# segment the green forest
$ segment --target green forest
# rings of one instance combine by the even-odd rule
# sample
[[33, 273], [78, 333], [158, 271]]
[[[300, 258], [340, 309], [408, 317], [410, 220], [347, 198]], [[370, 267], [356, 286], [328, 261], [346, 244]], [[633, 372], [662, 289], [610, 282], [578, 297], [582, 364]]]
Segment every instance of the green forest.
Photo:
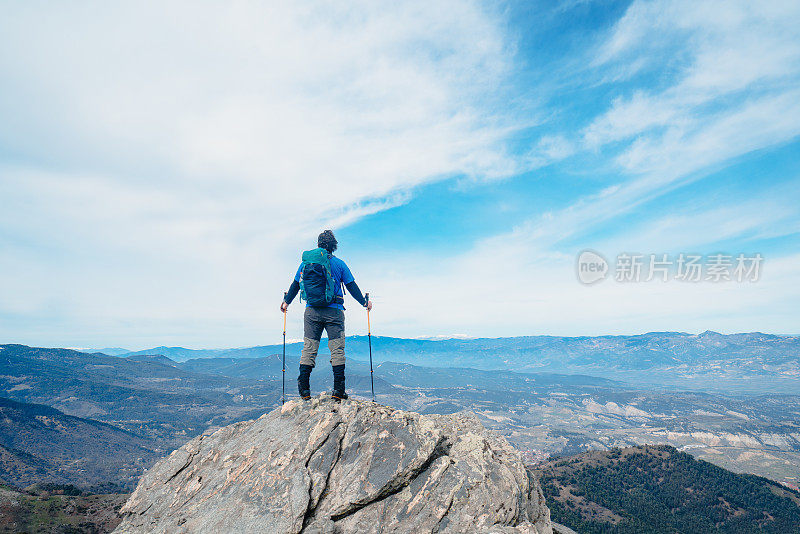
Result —
[[585, 534], [731, 534], [761, 532], [781, 534], [800, 532], [800, 493], [762, 477], [731, 472], [665, 445], [588, 452], [568, 458], [554, 459], [536, 468], [554, 520]]

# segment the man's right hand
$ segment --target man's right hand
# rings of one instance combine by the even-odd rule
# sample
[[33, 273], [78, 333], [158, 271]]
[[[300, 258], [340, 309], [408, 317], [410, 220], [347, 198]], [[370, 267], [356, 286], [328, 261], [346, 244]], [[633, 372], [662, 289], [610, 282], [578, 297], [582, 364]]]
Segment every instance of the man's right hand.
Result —
[[372, 306], [372, 301], [367, 301], [366, 308], [369, 313], [372, 309], [373, 305]]
[[280, 306], [281, 311], [285, 313], [287, 311], [289, 304], [284, 301], [283, 300]]

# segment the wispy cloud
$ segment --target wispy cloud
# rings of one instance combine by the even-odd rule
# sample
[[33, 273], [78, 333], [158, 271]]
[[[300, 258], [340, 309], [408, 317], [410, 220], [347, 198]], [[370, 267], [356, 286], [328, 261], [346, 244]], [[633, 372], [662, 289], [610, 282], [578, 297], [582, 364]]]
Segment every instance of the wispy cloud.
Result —
[[792, 95], [800, 78], [800, 45], [795, 29], [800, 16], [800, 9], [795, 2], [773, 2], [768, 5], [756, 5], [749, 2], [726, 2], [640, 1], [633, 4], [618, 23], [596, 57], [594, 65], [600, 68], [615, 64], [642, 65], [643, 60], [658, 71], [658, 77], [625, 85], [609, 111], [596, 118], [585, 130], [585, 139], [592, 147], [637, 136], [656, 128], [693, 129], [709, 118], [735, 112], [739, 106], [763, 98], [778, 98]]
[[[521, 168], [506, 144], [516, 119], [502, 102], [513, 67], [513, 43], [506, 38], [503, 14], [478, 2], [405, 3], [392, 5], [311, 3], [269, 4], [250, 2], [220, 4], [122, 2], [116, 4], [55, 6], [26, 3], [5, 6], [0, 26], [0, 77], [4, 89], [0, 105], [0, 179], [5, 207], [0, 217], [3, 306], [26, 299], [43, 314], [54, 306], [73, 318], [82, 316], [107, 332], [107, 340], [125, 330], [113, 317], [144, 318], [160, 315], [222, 321], [231, 318], [250, 324], [252, 342], [261, 319], [252, 315], [267, 294], [279, 295], [296, 253], [322, 225], [341, 225], [406, 201], [412, 186], [450, 176], [506, 176]], [[54, 327], [52, 336], [70, 344], [86, 344], [82, 337]], [[19, 333], [0, 328], [0, 334], [20, 339]], [[236, 277], [228, 274], [233, 261], [238, 267]], [[43, 267], [47, 276], [28, 276]]]
[[[417, 336], [456, 332], [484, 335], [545, 332], [580, 333], [658, 328], [737, 328], [755, 317], [744, 311], [732, 320], [726, 309], [742, 309], [748, 300], [779, 309], [793, 293], [784, 289], [799, 261], [788, 252], [770, 263], [770, 279], [734, 294], [721, 287], [620, 287], [608, 284], [593, 291], [575, 284], [571, 246], [612, 222], [639, 217], [634, 226], [607, 230], [594, 243], [673, 245], [787, 235], [797, 228], [798, 210], [787, 198], [797, 189], [764, 186], [764, 197], [737, 199], [750, 215], [729, 225], [733, 208], [706, 203], [671, 206], [670, 217], [645, 213], [681, 187], [698, 187], [709, 174], [748, 154], [795, 141], [800, 133], [800, 7], [795, 3], [636, 1], [609, 27], [584, 26], [575, 32], [588, 36], [585, 49], [550, 47], [544, 62], [518, 40], [542, 20], [519, 20], [489, 2], [264, 4], [126, 3], [47, 5], [21, 3], [5, 6], [0, 25], [0, 194], [5, 208], [0, 211], [0, 336], [23, 342], [75, 345], [136, 344], [246, 345], [264, 341], [271, 314], [265, 302], [281, 294], [301, 251], [323, 226], [343, 227], [406, 205], [428, 183], [457, 177], [473, 188], [507, 186], [510, 201], [536, 183], [547, 213], [532, 208], [495, 236], [475, 238], [462, 254], [398, 250], [395, 258], [371, 258], [357, 276], [382, 302], [387, 333]], [[603, 5], [568, 1], [553, 11], [575, 21]], [[515, 280], [523, 280], [510, 296], [506, 288]], [[561, 162], [563, 183], [553, 178]], [[447, 312], [427, 303], [444, 302]], [[755, 320], [751, 328], [771, 329]], [[697, 309], [686, 316], [687, 301]]]
[[659, 75], [613, 81], [617, 94], [608, 110], [592, 118], [582, 132], [583, 144], [590, 150], [600, 151], [618, 172], [619, 182], [597, 194], [586, 196], [565, 209], [521, 226], [522, 232], [566, 237], [618, 216], [703, 176], [703, 171], [753, 151], [791, 141], [800, 134], [800, 42], [794, 29], [800, 21], [800, 9], [796, 2], [776, 2], [766, 6], [743, 2], [685, 2], [668, 1], [635, 1], [610, 32], [595, 57], [592, 69], [630, 66], [630, 73], [640, 72], [645, 64]]
[[[634, 248], [653, 253], [709, 246], [734, 238], [752, 253], [752, 240], [760, 236], [783, 237], [796, 234], [800, 211], [796, 203], [797, 187], [772, 187], [767, 177], [759, 198], [737, 198], [733, 204], [717, 206], [713, 198], [690, 205], [670, 204], [671, 215], [648, 218], [645, 209], [679, 188], [695, 183], [749, 153], [794, 141], [800, 133], [800, 40], [795, 29], [800, 22], [800, 7], [794, 2], [773, 2], [768, 6], [743, 2], [710, 2], [635, 1], [605, 38], [589, 67], [575, 74], [576, 84], [600, 77], [603, 91], [613, 99], [595, 115], [589, 115], [582, 131], [562, 135], [568, 154], [595, 154], [593, 162], [613, 177], [609, 185], [592, 194], [577, 194], [568, 206], [531, 217], [507, 232], [480, 241], [472, 249], [441, 268], [448, 273], [446, 302], [453, 315], [451, 330], [468, 323], [480, 334], [481, 323], [470, 318], [471, 301], [490, 307], [495, 324], [514, 332], [537, 331], [572, 333], [628, 332], [649, 329], [791, 330], [793, 318], [785, 309], [797, 293], [784, 287], [800, 267], [800, 258], [788, 253], [770, 259], [765, 281], [748, 287], [667, 285], [607, 285], [588, 289], [577, 284], [574, 279], [575, 243], [609, 249], [613, 253]], [[436, 276], [419, 276], [419, 285], [441, 295]], [[476, 283], [472, 280], [495, 280], [497, 285]], [[495, 288], [499, 286], [513, 288], [513, 295]], [[462, 296], [459, 288], [470, 287]]]

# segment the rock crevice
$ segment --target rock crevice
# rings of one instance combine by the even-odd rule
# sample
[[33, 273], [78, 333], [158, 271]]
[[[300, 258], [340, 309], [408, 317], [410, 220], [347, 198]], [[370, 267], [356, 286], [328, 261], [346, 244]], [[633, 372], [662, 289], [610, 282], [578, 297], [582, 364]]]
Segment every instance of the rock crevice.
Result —
[[[323, 484], [309, 484], [309, 502], [306, 514], [303, 520], [301, 532], [315, 519], [317, 505], [327, 489], [330, 481], [330, 473], [338, 461], [341, 451], [341, 444], [344, 437], [344, 432], [339, 432], [337, 436], [333, 437], [332, 431], [320, 445], [320, 449], [329, 439], [335, 439], [338, 444], [335, 450], [331, 466], [325, 473]], [[313, 454], [306, 463], [306, 468], [308, 468]], [[341, 423], [336, 425], [335, 430], [341, 428]], [[313, 477], [311, 473], [310, 474], [313, 482]]]
[[115, 532], [278, 532], [293, 533], [462, 532], [552, 534], [549, 512], [536, 479], [525, 469], [517, 452], [503, 439], [487, 431], [473, 414], [424, 415], [396, 410], [364, 401], [352, 400], [339, 404], [324, 396], [307, 401], [292, 401], [256, 420], [228, 426], [211, 435], [196, 438], [161, 461], [146, 474], [122, 510], [125, 518]]
[[434, 461], [447, 455], [449, 451], [449, 444], [445, 437], [441, 437], [430, 454], [421, 465], [417, 466], [411, 467], [404, 472], [396, 475], [390, 480], [378, 491], [374, 494], [358, 500], [347, 505], [344, 509], [331, 511], [330, 515], [330, 519], [334, 521], [339, 521], [344, 518], [357, 512], [368, 505], [376, 503], [397, 493], [407, 486], [418, 476], [431, 466]]

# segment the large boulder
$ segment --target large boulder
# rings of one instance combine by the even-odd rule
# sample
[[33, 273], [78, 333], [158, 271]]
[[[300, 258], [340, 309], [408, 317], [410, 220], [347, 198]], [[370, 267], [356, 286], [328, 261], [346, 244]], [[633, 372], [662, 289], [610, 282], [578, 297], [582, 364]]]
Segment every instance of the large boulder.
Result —
[[487, 431], [473, 414], [423, 415], [356, 400], [336, 403], [328, 397], [291, 401], [258, 419], [225, 427], [210, 435], [195, 438], [150, 469], [121, 511], [125, 517], [115, 533], [147, 532], [166, 533], [187, 532], [356, 533], [463, 532], [552, 534], [551, 520], [538, 482], [525, 468], [518, 453], [504, 439]]

